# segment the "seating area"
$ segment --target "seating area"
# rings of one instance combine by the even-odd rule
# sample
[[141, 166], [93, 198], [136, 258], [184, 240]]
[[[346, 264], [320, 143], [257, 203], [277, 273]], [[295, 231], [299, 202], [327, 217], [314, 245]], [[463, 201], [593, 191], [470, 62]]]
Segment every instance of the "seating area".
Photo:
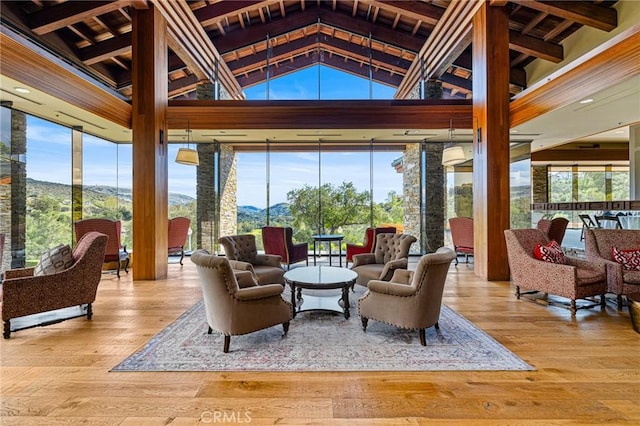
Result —
[[272, 254], [258, 254], [255, 236], [251, 234], [238, 235], [221, 237], [218, 241], [223, 247], [227, 258], [231, 266], [234, 271], [248, 271], [256, 282], [261, 285], [271, 283], [284, 284], [284, 270], [281, 265], [282, 258], [278, 255]]

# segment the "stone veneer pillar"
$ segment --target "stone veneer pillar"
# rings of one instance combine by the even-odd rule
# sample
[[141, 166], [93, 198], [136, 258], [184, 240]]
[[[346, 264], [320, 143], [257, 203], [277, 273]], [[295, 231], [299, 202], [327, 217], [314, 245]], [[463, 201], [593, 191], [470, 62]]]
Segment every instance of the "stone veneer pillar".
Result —
[[403, 232], [415, 236], [418, 241], [411, 246], [411, 253], [419, 253], [422, 251], [420, 246], [421, 236], [421, 221], [420, 166], [420, 144], [407, 144], [402, 160], [403, 164]]
[[5, 236], [5, 246], [10, 246], [11, 253], [10, 268], [12, 269], [25, 267], [26, 259], [26, 181], [27, 177], [25, 160], [27, 147], [27, 114], [11, 109], [11, 116], [11, 223], [11, 234]]
[[535, 203], [548, 203], [548, 166], [531, 166], [532, 202]]
[[444, 168], [442, 164], [442, 158], [444, 145], [441, 143], [426, 143], [426, 172], [425, 205], [426, 211], [424, 212], [425, 216], [426, 250], [427, 253], [435, 252], [438, 248], [444, 246], [445, 197], [444, 184]]

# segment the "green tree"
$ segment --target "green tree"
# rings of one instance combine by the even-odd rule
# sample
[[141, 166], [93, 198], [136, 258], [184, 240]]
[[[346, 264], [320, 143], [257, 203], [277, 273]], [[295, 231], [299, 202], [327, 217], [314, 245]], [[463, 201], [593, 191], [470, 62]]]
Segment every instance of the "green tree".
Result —
[[[294, 236], [297, 241], [309, 241], [311, 236], [317, 232], [320, 227], [324, 233], [337, 233], [339, 228], [355, 224], [369, 223], [370, 205], [370, 195], [368, 191], [358, 192], [353, 182], [344, 182], [339, 186], [335, 186], [329, 183], [322, 185], [319, 192], [317, 187], [306, 185], [302, 188], [289, 191], [287, 195], [290, 212], [293, 217], [293, 224], [296, 232]], [[322, 224], [319, 223], [319, 202], [322, 207]]]

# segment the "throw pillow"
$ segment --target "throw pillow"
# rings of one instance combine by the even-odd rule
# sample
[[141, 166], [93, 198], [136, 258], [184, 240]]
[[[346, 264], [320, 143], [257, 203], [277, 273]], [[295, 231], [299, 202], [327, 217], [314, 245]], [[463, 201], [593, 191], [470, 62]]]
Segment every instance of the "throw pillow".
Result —
[[615, 247], [612, 247], [612, 258], [618, 263], [622, 264], [623, 269], [628, 270], [640, 270], [640, 248], [636, 249], [621, 250]]
[[63, 245], [61, 244], [43, 253], [38, 264], [36, 266], [34, 270], [34, 275], [37, 276], [54, 274], [62, 271], [72, 266], [74, 262], [70, 245]]
[[547, 245], [543, 245], [537, 244], [534, 249], [534, 256], [536, 259], [559, 264], [565, 264], [566, 262], [565, 256], [560, 245], [554, 240], [551, 240]]

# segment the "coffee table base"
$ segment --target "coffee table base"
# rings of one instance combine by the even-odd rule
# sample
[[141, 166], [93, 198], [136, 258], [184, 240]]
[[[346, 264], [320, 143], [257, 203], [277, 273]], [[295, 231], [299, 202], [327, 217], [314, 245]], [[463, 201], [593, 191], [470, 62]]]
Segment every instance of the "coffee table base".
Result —
[[[289, 283], [291, 290], [291, 301], [293, 308], [293, 317], [295, 318], [296, 314], [301, 312], [318, 311], [343, 314], [346, 320], [350, 318], [349, 285], [345, 285], [341, 290], [342, 296], [336, 301], [332, 296], [321, 296], [305, 295], [303, 299], [302, 288], [298, 287], [294, 283]], [[302, 309], [304, 303], [306, 309]]]

